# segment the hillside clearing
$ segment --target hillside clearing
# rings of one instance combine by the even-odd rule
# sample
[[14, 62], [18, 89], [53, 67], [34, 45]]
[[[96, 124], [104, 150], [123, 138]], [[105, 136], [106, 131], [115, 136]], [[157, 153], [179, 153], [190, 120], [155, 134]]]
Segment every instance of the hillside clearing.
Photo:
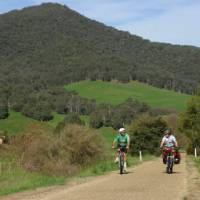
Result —
[[192, 97], [189, 95], [175, 92], [169, 90], [156, 88], [145, 84], [134, 81], [124, 84], [116, 82], [91, 81], [81, 81], [81, 82], [70, 84], [65, 86], [66, 89], [71, 91], [73, 90], [77, 92], [81, 96], [90, 99], [95, 99], [99, 103], [108, 103], [113, 105], [117, 105], [123, 102], [130, 97], [137, 100], [147, 103], [154, 108], [172, 108], [181, 111], [186, 109], [186, 102]]

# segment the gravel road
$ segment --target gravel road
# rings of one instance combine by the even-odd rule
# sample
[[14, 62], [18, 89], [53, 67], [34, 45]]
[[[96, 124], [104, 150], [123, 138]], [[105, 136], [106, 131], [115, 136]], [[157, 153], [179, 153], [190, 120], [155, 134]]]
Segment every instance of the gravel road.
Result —
[[[122, 200], [177, 200], [190, 199], [188, 192], [188, 188], [190, 188], [190, 193], [192, 193], [192, 186], [190, 181], [188, 180], [195, 169], [191, 171], [191, 165], [188, 169], [188, 160], [187, 163], [184, 154], [183, 156], [181, 164], [175, 166], [173, 174], [165, 174], [165, 166], [161, 163], [161, 159], [157, 159], [153, 161], [149, 161], [135, 167], [129, 169], [129, 174], [120, 175], [119, 172], [113, 172], [103, 176], [93, 178], [86, 181], [84, 183], [65, 186], [53, 187], [42, 189], [35, 190], [30, 192], [25, 192], [17, 194], [12, 195], [2, 198], [2, 200], [117, 200], [115, 199]], [[191, 199], [195, 199], [194, 195]], [[190, 169], [190, 175], [188, 173]], [[196, 172], [196, 177], [198, 174]]]

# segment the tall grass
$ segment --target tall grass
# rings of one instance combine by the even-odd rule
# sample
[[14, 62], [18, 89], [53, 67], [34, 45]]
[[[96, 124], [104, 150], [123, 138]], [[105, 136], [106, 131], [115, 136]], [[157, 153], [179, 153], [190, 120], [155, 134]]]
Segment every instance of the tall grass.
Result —
[[0, 196], [9, 194], [35, 188], [43, 186], [48, 186], [53, 185], [64, 184], [65, 182], [65, 177], [60, 176], [60, 177], [44, 175], [44, 174], [36, 172], [25, 171], [21, 164], [20, 158], [16, 151], [8, 145], [4, 145], [0, 147]]
[[195, 159], [194, 157], [194, 161], [200, 173], [200, 157], [196, 157]]

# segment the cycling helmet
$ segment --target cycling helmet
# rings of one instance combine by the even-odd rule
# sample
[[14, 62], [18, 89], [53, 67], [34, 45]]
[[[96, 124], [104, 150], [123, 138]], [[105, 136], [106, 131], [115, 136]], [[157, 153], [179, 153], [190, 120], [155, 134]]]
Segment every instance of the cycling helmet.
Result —
[[119, 131], [119, 133], [124, 133], [125, 132], [125, 128], [120, 128]]
[[167, 128], [164, 132], [165, 135], [171, 134], [171, 129], [169, 128]]

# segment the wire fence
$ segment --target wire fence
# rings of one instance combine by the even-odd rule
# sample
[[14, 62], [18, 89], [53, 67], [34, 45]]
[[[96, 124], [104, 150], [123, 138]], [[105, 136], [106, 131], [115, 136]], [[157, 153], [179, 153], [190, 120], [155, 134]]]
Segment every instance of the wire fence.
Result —
[[21, 167], [22, 165], [21, 161], [11, 161], [9, 162], [0, 162], [0, 176], [6, 173], [10, 173], [9, 174], [11, 173], [16, 169]]

